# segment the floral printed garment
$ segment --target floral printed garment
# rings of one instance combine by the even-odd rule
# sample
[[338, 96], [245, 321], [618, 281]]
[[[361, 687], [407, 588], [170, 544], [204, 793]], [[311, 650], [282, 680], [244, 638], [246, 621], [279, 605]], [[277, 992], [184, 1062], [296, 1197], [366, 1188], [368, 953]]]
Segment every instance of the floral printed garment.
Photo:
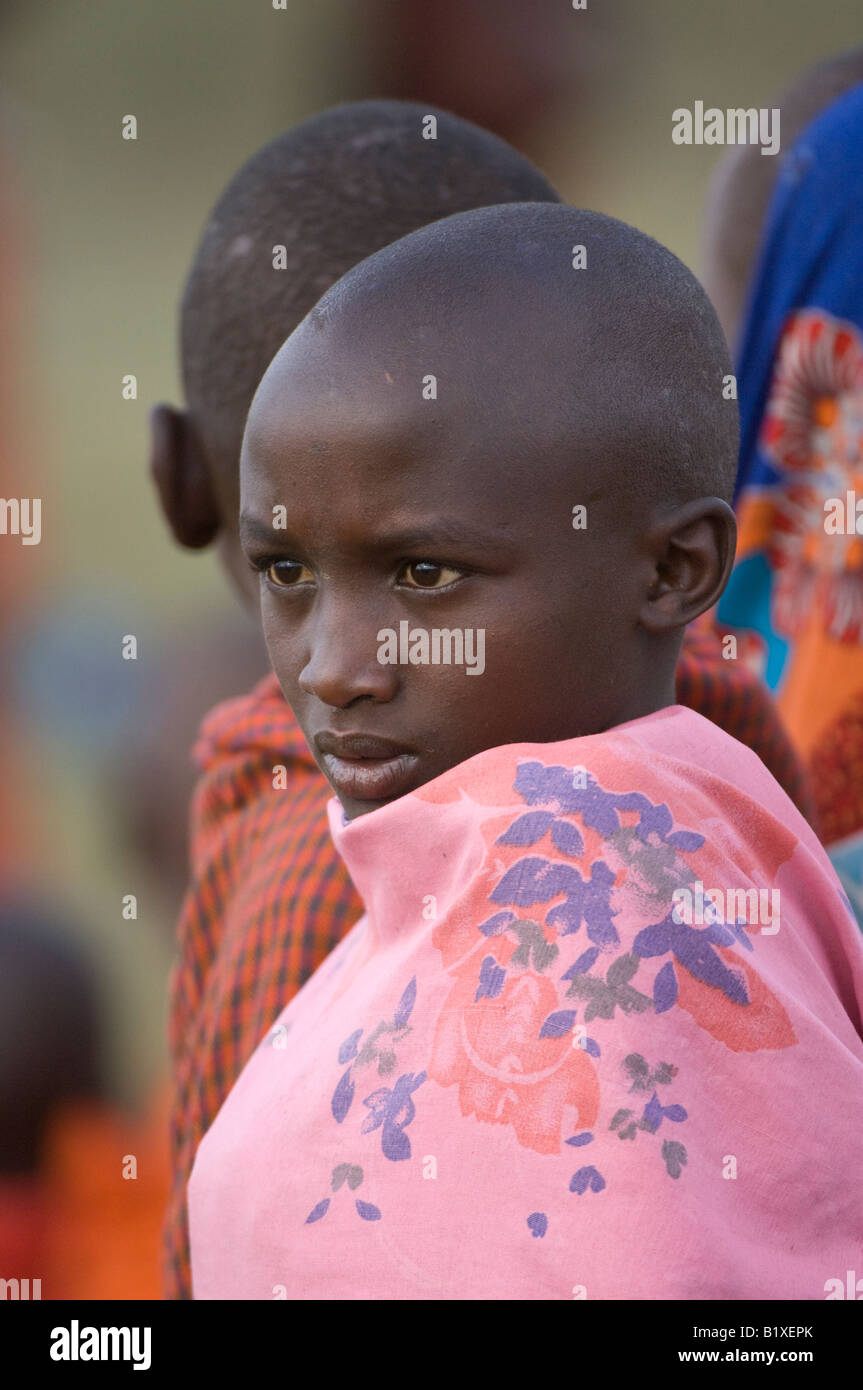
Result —
[[761, 674], [776, 699], [784, 723], [810, 774], [822, 837], [863, 922], [863, 84], [843, 94], [815, 117], [784, 157], [770, 205], [750, 292], [737, 366], [741, 415], [741, 444], [736, 503], [740, 530], [736, 567], [716, 610], [721, 628], [736, 632], [739, 654]]
[[602, 734], [553, 744], [515, 745], [484, 752], [412, 793], [349, 823], [331, 801], [331, 831], [368, 911], [280, 1015], [247, 1064], [198, 1149], [188, 1191], [194, 1296], [221, 1299], [821, 1299], [827, 1282], [859, 1267], [863, 1214], [863, 944], [847, 900], [817, 838], [756, 756], [692, 710], [674, 706]]

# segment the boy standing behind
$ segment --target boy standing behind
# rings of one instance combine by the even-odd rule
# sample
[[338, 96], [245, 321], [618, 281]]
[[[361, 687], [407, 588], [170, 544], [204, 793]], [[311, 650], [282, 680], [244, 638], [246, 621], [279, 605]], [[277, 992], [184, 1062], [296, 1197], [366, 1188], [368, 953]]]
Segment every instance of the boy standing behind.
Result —
[[[329, 286], [357, 262], [415, 229], [454, 212], [508, 201], [559, 201], [551, 185], [527, 160], [497, 138], [447, 113], [409, 102], [369, 101], [332, 109], [279, 136], [256, 154], [231, 181], [209, 218], [186, 286], [181, 313], [181, 356], [187, 411], [157, 406], [152, 415], [152, 471], [174, 539], [190, 549], [216, 544], [222, 561], [248, 606], [258, 608], [258, 583], [239, 549], [239, 454], [245, 418], [259, 380], [277, 349]], [[273, 676], [268, 676], [249, 697], [222, 705], [207, 719], [194, 754], [203, 774], [193, 799], [191, 841], [192, 883], [177, 931], [180, 955], [172, 976], [169, 1034], [174, 1073], [174, 1104], [171, 1125], [173, 1181], [166, 1231], [166, 1290], [169, 1297], [190, 1297], [185, 1189], [195, 1150], [256, 1043], [282, 1008], [359, 917], [363, 907], [331, 843], [324, 809], [330, 794]]]

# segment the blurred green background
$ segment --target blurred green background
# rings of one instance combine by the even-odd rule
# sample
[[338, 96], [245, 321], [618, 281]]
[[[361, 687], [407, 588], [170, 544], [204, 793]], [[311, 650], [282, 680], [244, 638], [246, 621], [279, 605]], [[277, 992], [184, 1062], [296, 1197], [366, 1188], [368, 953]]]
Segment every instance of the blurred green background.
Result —
[[[15, 450], [0, 492], [43, 497], [43, 543], [15, 551], [14, 604], [6, 611], [8, 660], [16, 663], [9, 693], [20, 812], [32, 849], [20, 870], [69, 911], [70, 927], [92, 951], [103, 991], [111, 1092], [126, 1105], [139, 1103], [165, 1063], [165, 989], [180, 890], [176, 861], [163, 870], [129, 823], [156, 714], [194, 679], [164, 747], [168, 771], [155, 758], [145, 776], [170, 780], [170, 760], [184, 765], [189, 730], [208, 704], [249, 684], [205, 659], [223, 629], [242, 645], [242, 617], [212, 556], [178, 552], [163, 529], [146, 471], [148, 405], [160, 399], [179, 400], [175, 312], [185, 271], [210, 207], [232, 173], [264, 140], [327, 105], [368, 95], [398, 95], [441, 104], [497, 129], [537, 161], [567, 199], [631, 221], [670, 246], [697, 271], [705, 185], [721, 149], [673, 145], [670, 112], [680, 105], [761, 106], [796, 72], [862, 39], [863, 16], [848, 0], [747, 0], [694, 4], [689, 0], [590, 0], [586, 11], [573, 11], [568, 0], [428, 0], [289, 0], [285, 11], [264, 0], [33, 0], [0, 7], [0, 143], [5, 163], [3, 205], [12, 218], [17, 322], [4, 349], [4, 370], [14, 376]], [[139, 661], [120, 662], [120, 637], [138, 635]], [[138, 894], [138, 921], [122, 920], [121, 897]], [[138, 400], [122, 400], [121, 378], [137, 375]], [[137, 116], [138, 140], [121, 139], [122, 117]]]

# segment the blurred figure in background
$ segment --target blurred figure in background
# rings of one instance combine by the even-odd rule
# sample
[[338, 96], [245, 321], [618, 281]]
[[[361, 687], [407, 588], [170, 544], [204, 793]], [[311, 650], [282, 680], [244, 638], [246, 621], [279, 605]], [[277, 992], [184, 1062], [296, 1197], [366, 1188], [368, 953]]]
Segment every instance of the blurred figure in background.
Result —
[[766, 160], [753, 145], [732, 152], [717, 172], [708, 221], [706, 283], [737, 353], [741, 423], [741, 450], [736, 501], [740, 527], [737, 565], [716, 612], [722, 629], [739, 631], [747, 653], [775, 695], [784, 721], [811, 774], [820, 834], [863, 922], [863, 48], [805, 73], [777, 103], [782, 113], [783, 154]]
[[[373, 0], [377, 89], [387, 96], [414, 101], [418, 93], [433, 99], [434, 106], [449, 109], [522, 148], [531, 148], [533, 136], [564, 99], [570, 118], [589, 97], [587, 75], [598, 62], [607, 27], [601, 9], [588, 16], [576, 14], [571, 6], [549, 7], [541, 16], [522, 0], [437, 0], [434, 11], [434, 41], [430, 41], [428, 5], [421, 0], [401, 0], [397, 6]], [[573, 150], [576, 160], [587, 151]], [[577, 178], [578, 162], [570, 171]]]
[[[58, 1206], [45, 1161], [57, 1120], [64, 1107], [96, 1104], [104, 1089], [98, 1058], [98, 999], [92, 964], [79, 945], [69, 916], [37, 886], [36, 847], [38, 836], [25, 758], [19, 755], [19, 732], [8, 659], [0, 661], [0, 889], [0, 1278], [13, 1281], [15, 1290], [32, 1289], [32, 1296], [57, 1297], [54, 1284]], [[20, 374], [16, 369], [16, 350], [22, 339], [19, 286], [27, 265], [21, 207], [5, 150], [0, 153], [0, 414], [4, 427], [0, 436], [0, 493], [4, 499], [41, 499], [40, 474], [21, 438]], [[38, 545], [25, 545], [6, 523], [0, 538], [0, 645], [5, 659], [9, 629], [32, 589], [41, 558]]]
[[41, 1281], [41, 1297], [55, 1297], [52, 1275], [56, 1204], [46, 1172], [45, 1156], [50, 1134], [60, 1109], [68, 1104], [89, 1103], [98, 1098], [103, 1088], [97, 1059], [97, 1005], [92, 971], [70, 934], [68, 920], [51, 919], [42, 905], [10, 892], [7, 884], [0, 899], [0, 1278]]
[[[58, 1299], [158, 1299], [161, 1295], [159, 1257], [161, 1226], [168, 1191], [167, 1082], [158, 1079], [140, 1115], [117, 1104], [107, 1078], [108, 1049], [103, 976], [80, 919], [56, 894], [56, 861], [44, 853], [35, 780], [28, 759], [33, 737], [49, 766], [56, 747], [87, 748], [113, 814], [117, 848], [133, 850], [166, 907], [162, 921], [171, 928], [185, 882], [187, 805], [194, 775], [186, 754], [203, 709], [216, 693], [222, 698], [248, 685], [264, 662], [260, 635], [239, 621], [184, 628], [154, 647], [137, 703], [125, 703], [115, 654], [118, 613], [93, 611], [90, 595], [64, 585], [62, 600], [46, 600], [57, 551], [23, 544], [10, 530], [0, 536], [0, 828], [0, 1279], [7, 1280], [7, 1297]], [[0, 173], [0, 440], [0, 493], [5, 498], [38, 497], [47, 534], [55, 534], [56, 510], [21, 430], [21, 380], [12, 348], [21, 342], [20, 286], [29, 267], [21, 208], [6, 161]], [[57, 671], [75, 670], [72, 686], [57, 680]]]

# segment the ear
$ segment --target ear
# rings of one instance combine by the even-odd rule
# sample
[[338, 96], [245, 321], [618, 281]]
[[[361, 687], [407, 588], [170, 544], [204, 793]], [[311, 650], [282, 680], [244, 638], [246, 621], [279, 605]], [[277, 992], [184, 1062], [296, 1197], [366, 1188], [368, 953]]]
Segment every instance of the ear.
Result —
[[654, 560], [654, 576], [639, 616], [640, 625], [651, 633], [660, 634], [685, 626], [711, 607], [719, 598], [728, 581], [734, 561], [737, 531], [733, 510], [724, 500], [712, 497], [698, 499], [676, 510], [652, 527], [647, 542]]
[[150, 472], [156, 487], [162, 510], [174, 538], [182, 547], [199, 549], [211, 544], [221, 529], [222, 521], [216, 496], [212, 486], [203, 447], [187, 412], [159, 403], [150, 412]]

